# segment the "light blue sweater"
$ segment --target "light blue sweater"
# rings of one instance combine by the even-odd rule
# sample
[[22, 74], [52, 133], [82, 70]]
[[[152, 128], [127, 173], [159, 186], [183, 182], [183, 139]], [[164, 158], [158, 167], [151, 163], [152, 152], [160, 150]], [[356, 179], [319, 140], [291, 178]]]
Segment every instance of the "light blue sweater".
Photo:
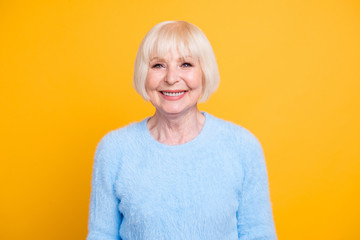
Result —
[[276, 239], [269, 194], [266, 167], [261, 146], [257, 139], [246, 129], [204, 113], [206, 119], [203, 129], [195, 139], [184, 144], [172, 146], [157, 142], [150, 134], [146, 125], [148, 119], [111, 132], [104, 136], [97, 147], [93, 172], [90, 208], [88, 240], [178, 240], [235, 240]]

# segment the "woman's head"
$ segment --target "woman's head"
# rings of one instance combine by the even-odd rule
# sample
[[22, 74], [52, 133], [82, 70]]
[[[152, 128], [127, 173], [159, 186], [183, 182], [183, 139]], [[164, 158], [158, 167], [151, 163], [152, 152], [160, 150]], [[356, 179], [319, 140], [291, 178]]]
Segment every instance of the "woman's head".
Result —
[[150, 62], [152, 58], [156, 57], [161, 58], [165, 57], [170, 52], [177, 51], [183, 58], [190, 56], [199, 60], [203, 74], [203, 92], [200, 101], [204, 101], [217, 89], [219, 82], [219, 73], [214, 53], [208, 40], [199, 28], [190, 23], [183, 21], [167, 21], [156, 25], [147, 33], [140, 46], [136, 57], [134, 71], [134, 86], [136, 90], [144, 99], [149, 100], [149, 97], [145, 89], [145, 84]]

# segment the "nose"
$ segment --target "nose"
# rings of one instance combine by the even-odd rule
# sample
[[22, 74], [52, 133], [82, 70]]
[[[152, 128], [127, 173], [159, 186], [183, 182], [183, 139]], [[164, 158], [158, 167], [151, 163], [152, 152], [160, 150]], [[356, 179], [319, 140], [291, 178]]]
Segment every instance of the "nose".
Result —
[[170, 85], [172, 85], [179, 81], [180, 75], [179, 77], [179, 72], [176, 66], [169, 66], [167, 70], [166, 77], [165, 76], [165, 81]]

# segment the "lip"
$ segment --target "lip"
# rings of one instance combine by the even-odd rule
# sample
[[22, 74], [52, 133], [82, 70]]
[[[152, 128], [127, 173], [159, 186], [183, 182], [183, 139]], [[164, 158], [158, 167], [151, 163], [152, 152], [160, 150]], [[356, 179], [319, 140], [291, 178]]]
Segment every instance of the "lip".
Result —
[[[159, 92], [164, 99], [171, 101], [176, 101], [181, 99], [189, 92], [186, 90], [160, 90]], [[169, 96], [164, 94], [163, 92], [172, 93], [176, 93], [185, 92], [181, 95], [175, 96]]]
[[182, 89], [174, 90], [170, 90], [164, 89], [166, 90], [158, 90], [161, 92], [168, 92], [172, 93], [181, 92], [187, 92], [187, 90]]

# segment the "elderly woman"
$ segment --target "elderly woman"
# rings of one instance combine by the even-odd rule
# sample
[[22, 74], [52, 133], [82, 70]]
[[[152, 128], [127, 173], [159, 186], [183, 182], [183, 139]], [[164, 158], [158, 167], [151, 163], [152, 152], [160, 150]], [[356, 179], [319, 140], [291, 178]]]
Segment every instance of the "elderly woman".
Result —
[[173, 239], [190, 240], [276, 239], [268, 188], [266, 167], [261, 146], [255, 137], [244, 128], [217, 118], [205, 112], [200, 112], [197, 106], [198, 101], [205, 101], [216, 89], [219, 82], [218, 68], [211, 45], [199, 28], [184, 21], [162, 22], [151, 29], [142, 41], [136, 57], [134, 73], [134, 87], [143, 98], [150, 101], [156, 110], [154, 115], [139, 122], [111, 132], [104, 136], [96, 150], [91, 192], [88, 240], [113, 240], [117, 239], [130, 240], [142, 239], [149, 240]]

